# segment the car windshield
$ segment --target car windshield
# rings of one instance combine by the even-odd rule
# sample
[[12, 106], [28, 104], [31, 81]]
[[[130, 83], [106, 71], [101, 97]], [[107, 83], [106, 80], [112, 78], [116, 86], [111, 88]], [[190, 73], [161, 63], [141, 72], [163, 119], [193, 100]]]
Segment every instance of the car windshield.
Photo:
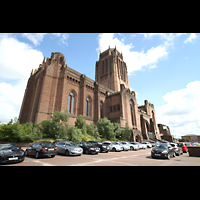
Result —
[[65, 145], [70, 146], [74, 146], [74, 144], [72, 143], [65, 143]]
[[18, 149], [20, 148], [10, 144], [1, 144], [0, 146], [0, 150], [7, 150]]
[[157, 145], [156, 148], [165, 149], [169, 148], [168, 147], [167, 145], [160, 144], [162, 145]]
[[53, 144], [51, 143], [46, 143], [45, 142], [41, 143], [42, 146], [49, 147], [53, 147]]

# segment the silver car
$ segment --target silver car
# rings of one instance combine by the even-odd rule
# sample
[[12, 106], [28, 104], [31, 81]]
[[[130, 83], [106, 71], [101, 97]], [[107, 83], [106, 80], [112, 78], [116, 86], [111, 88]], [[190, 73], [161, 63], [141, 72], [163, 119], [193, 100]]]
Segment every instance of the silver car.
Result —
[[56, 145], [58, 148], [58, 153], [68, 155], [81, 155], [83, 153], [83, 149], [80, 147], [72, 145], [74, 144], [70, 142], [62, 142], [64, 141], [57, 143]]

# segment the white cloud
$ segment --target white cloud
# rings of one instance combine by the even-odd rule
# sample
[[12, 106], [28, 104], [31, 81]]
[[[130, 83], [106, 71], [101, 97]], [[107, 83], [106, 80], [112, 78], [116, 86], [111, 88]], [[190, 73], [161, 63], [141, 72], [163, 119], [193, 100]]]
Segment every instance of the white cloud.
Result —
[[68, 41], [69, 35], [68, 33], [53, 33], [51, 34], [57, 37], [60, 37], [60, 42], [66, 45], [67, 46], [68, 46], [67, 39]]
[[191, 43], [193, 41], [197, 38], [197, 35], [195, 33], [191, 33], [189, 37], [184, 41], [185, 45], [187, 43]]
[[0, 84], [0, 123], [6, 123], [15, 117], [18, 117], [22, 101], [28, 78], [29, 78], [32, 68], [38, 68], [40, 63], [42, 63], [43, 58], [43, 54], [39, 51], [34, 49], [29, 45], [25, 43], [19, 41], [15, 38], [11, 37], [11, 35], [1, 35], [0, 40], [0, 80], [4, 80]]
[[199, 134], [200, 130], [200, 107], [198, 106], [200, 101], [200, 94], [199, 90], [200, 86], [200, 81], [193, 81], [195, 82], [188, 83], [186, 88], [174, 91], [163, 96], [163, 97], [167, 104], [161, 106], [157, 108], [157, 117], [158, 123], [162, 123], [167, 125], [170, 127], [172, 135], [175, 135], [180, 137], [181, 135], [190, 134]]
[[[110, 44], [110, 48], [114, 48], [116, 45], [117, 50], [123, 54], [124, 61], [126, 62], [129, 74], [135, 71], [144, 69], [145, 67], [148, 68], [154, 68], [158, 67], [156, 65], [159, 60], [166, 57], [168, 54], [167, 49], [167, 45], [169, 45], [169, 43], [165, 43], [162, 45], [158, 45], [160, 46], [150, 48], [146, 53], [143, 51], [140, 52], [131, 50], [134, 48], [133, 43], [127, 44], [124, 43], [124, 38], [121, 40], [118, 39], [114, 33], [102, 33], [104, 34], [100, 34], [98, 38], [99, 42], [99, 47], [95, 50], [105, 51], [109, 46]], [[148, 34], [143, 36], [148, 37]]]
[[38, 46], [36, 45], [38, 45], [42, 42], [43, 38], [47, 33], [22, 33], [22, 36], [25, 37], [34, 43], [34, 45]]

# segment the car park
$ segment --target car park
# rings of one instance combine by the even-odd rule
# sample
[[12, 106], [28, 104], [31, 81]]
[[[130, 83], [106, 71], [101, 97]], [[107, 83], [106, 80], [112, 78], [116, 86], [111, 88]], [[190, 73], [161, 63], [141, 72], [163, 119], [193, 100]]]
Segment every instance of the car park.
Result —
[[0, 144], [0, 162], [1, 164], [10, 163], [15, 163], [24, 161], [25, 157], [25, 153], [24, 150], [20, 149], [22, 148], [11, 144]]
[[91, 153], [89, 154], [98, 154], [100, 152], [100, 148], [97, 146], [90, 144], [92, 143], [84, 142], [79, 142], [75, 143], [75, 145], [80, 147], [83, 148], [83, 153], [87, 154]]
[[38, 142], [32, 145], [26, 149], [26, 155], [31, 156], [35, 156], [35, 158], [37, 158], [47, 156], [51, 156], [53, 158], [57, 154], [58, 148], [59, 147], [57, 147], [50, 142], [48, 141], [42, 141]]
[[165, 158], [170, 159], [171, 157], [175, 157], [176, 155], [176, 154], [172, 146], [167, 144], [168, 145], [164, 144], [161, 144], [156, 146], [152, 149], [151, 153], [151, 157], [154, 158]]
[[108, 145], [104, 144], [101, 143], [103, 142], [95, 141], [87, 141], [94, 145], [99, 147], [100, 149], [101, 154], [103, 152], [108, 153], [109, 149], [110, 149]]
[[123, 147], [119, 145], [115, 144], [112, 142], [104, 142], [101, 144], [105, 144], [109, 146], [110, 150], [111, 151], [115, 151], [113, 152], [118, 151], [119, 152], [123, 150]]
[[63, 154], [68, 156], [69, 155], [79, 155], [79, 156], [83, 153], [83, 149], [81, 147], [77, 146], [76, 146], [71, 142], [60, 142], [55, 145], [58, 147], [58, 153]]
[[132, 150], [138, 150], [139, 149], [138, 145], [129, 143], [130, 142], [122, 142], [122, 144], [130, 145], [129, 146], [131, 151]]

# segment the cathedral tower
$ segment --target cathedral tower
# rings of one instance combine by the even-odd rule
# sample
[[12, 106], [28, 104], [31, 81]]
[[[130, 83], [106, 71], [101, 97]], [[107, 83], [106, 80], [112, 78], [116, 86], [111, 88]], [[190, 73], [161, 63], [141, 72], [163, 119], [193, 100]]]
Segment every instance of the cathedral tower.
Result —
[[110, 46], [107, 50], [99, 54], [99, 61], [96, 62], [95, 81], [115, 91], [115, 92], [119, 92], [120, 90], [120, 84], [124, 84], [126, 89], [127, 88], [130, 89], [129, 86], [128, 74], [127, 69], [126, 63], [123, 60], [123, 58], [122, 53], [118, 53], [120, 52], [116, 50], [116, 46], [115, 48], [110, 48]]

